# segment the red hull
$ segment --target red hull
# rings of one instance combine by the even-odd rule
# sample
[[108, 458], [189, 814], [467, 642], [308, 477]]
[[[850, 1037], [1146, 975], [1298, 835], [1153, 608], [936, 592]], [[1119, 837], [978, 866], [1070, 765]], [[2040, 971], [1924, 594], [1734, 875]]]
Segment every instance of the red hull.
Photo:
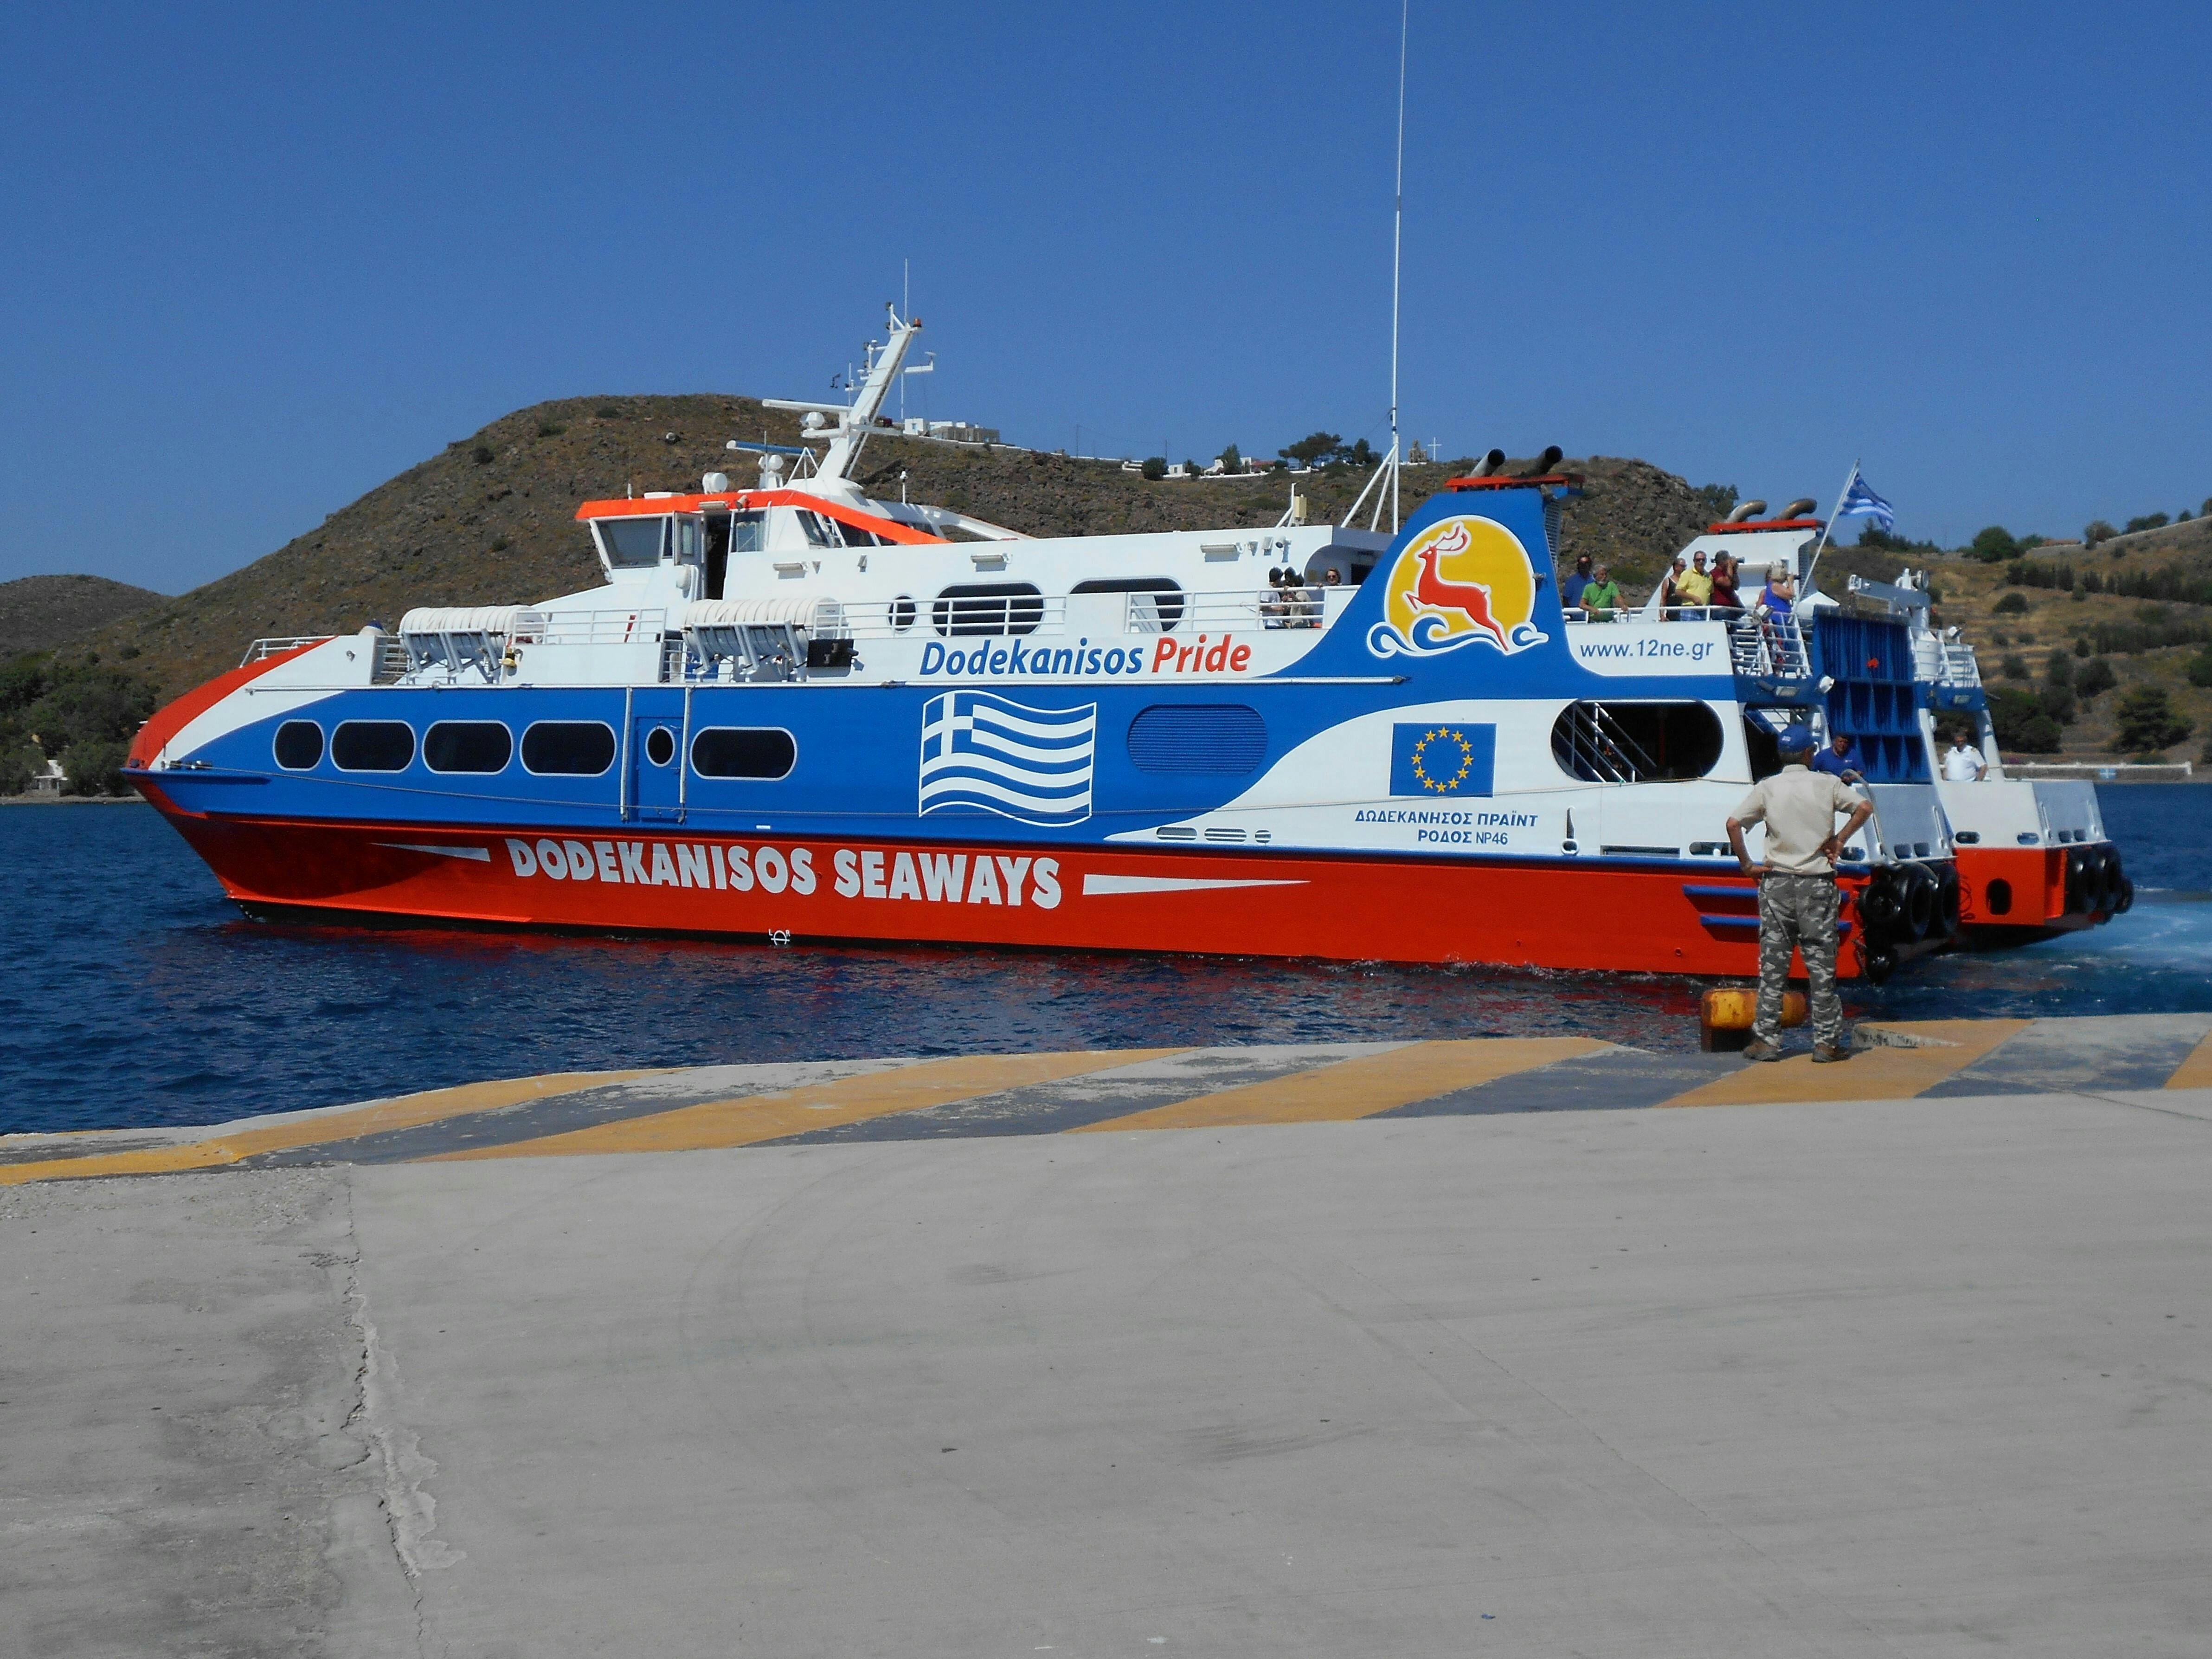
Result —
[[2107, 911], [2092, 915], [2067, 910], [2065, 848], [1991, 848], [1966, 845], [1955, 848], [1954, 857], [1960, 886], [1960, 924], [1990, 936], [2013, 931], [2039, 936], [2059, 931], [2087, 929], [2109, 918]]
[[[147, 790], [239, 903], [250, 910], [561, 929], [708, 934], [756, 939], [882, 941], [1528, 967], [1724, 976], [1756, 974], [1755, 887], [1730, 870], [1395, 860], [1375, 856], [1104, 849], [920, 845], [820, 839], [704, 838], [670, 826], [635, 826], [620, 835], [206, 818], [177, 812], [154, 787]], [[1846, 947], [1840, 970], [1858, 976], [1857, 950]]]

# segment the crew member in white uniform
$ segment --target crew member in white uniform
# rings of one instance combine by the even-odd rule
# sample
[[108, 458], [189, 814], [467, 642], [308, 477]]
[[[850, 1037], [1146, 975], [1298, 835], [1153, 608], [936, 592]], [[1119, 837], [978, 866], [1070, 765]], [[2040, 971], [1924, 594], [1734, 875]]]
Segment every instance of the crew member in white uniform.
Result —
[[1987, 766], [1982, 753], [1969, 745], [1966, 734], [1962, 730], [1954, 730], [1952, 747], [1944, 753], [1942, 763], [1945, 781], [1958, 783], [1980, 781], [1986, 773]]

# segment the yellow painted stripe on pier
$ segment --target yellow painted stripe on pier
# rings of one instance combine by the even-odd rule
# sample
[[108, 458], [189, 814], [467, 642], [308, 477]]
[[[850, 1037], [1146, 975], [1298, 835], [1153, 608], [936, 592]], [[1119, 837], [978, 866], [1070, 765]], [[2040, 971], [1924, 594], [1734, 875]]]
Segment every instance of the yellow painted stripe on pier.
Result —
[[1068, 1132], [1185, 1128], [1358, 1119], [1496, 1080], [1512, 1074], [1606, 1049], [1609, 1044], [1582, 1038], [1474, 1040], [1420, 1042], [1234, 1088], [1080, 1127]]
[[494, 1111], [536, 1100], [663, 1074], [668, 1067], [616, 1071], [558, 1073], [472, 1083], [408, 1095], [280, 1124], [240, 1127], [220, 1136], [179, 1145], [0, 1165], [0, 1186], [50, 1180], [161, 1174], [221, 1167], [264, 1153], [335, 1143], [420, 1125], [457, 1116]]
[[1857, 1051], [1846, 1062], [1817, 1066], [1806, 1053], [1774, 1063], [1747, 1063], [1741, 1070], [1660, 1103], [1669, 1107], [1911, 1098], [1949, 1078], [2033, 1024], [2029, 1020], [1964, 1020], [1899, 1022], [1894, 1028], [1944, 1045], [1927, 1047], [1878, 1047]]
[[764, 1095], [712, 1101], [532, 1139], [434, 1155], [422, 1162], [459, 1161], [503, 1157], [671, 1151], [739, 1147], [848, 1124], [969, 1100], [1012, 1089], [1121, 1068], [1187, 1052], [1182, 1047], [1136, 1050], [963, 1057], [921, 1061], [900, 1068]]
[[2166, 1082], [2164, 1087], [2170, 1089], [2212, 1088], [2212, 1034], [2209, 1033]]

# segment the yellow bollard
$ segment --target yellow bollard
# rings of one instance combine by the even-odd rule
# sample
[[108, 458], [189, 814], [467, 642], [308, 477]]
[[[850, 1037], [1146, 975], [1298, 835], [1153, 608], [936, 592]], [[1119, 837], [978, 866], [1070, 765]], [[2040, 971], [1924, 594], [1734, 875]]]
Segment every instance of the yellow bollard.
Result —
[[[1706, 1052], [1730, 1052], [1741, 1049], [1748, 1044], [1756, 1012], [1757, 993], [1754, 987], [1717, 987], [1705, 991], [1700, 1006], [1700, 1047]], [[1805, 1023], [1808, 1015], [1808, 1003], [1804, 992], [1788, 989], [1783, 999], [1782, 1025], [1790, 1028]]]

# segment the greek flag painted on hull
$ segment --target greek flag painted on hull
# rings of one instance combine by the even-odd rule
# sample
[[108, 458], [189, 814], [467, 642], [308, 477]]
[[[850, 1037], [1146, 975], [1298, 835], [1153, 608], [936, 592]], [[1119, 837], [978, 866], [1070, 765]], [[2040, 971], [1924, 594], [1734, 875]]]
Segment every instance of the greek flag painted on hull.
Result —
[[1090, 815], [1097, 708], [1094, 703], [1067, 710], [1039, 709], [981, 691], [960, 691], [933, 698], [925, 704], [921, 746], [920, 812], [967, 810], [992, 814], [1032, 825], [1064, 825], [1079, 822]]

